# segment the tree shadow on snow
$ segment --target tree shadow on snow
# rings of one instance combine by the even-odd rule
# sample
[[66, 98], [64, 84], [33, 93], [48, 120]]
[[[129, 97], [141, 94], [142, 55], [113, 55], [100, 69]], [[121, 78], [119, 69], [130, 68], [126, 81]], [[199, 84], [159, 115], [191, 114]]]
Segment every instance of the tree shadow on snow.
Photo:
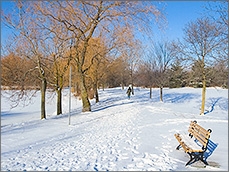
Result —
[[108, 98], [105, 100], [99, 102], [93, 105], [92, 106], [92, 112], [95, 112], [105, 110], [105, 109], [117, 106], [119, 106], [133, 103], [134, 101], [130, 99], [129, 101], [127, 98], [127, 97], [120, 98], [119, 96], [115, 97]]
[[163, 99], [164, 102], [167, 103], [182, 103], [187, 102], [193, 99], [199, 98], [199, 94], [187, 93], [167, 93], [169, 94], [164, 94]]
[[[203, 113], [206, 114], [211, 113], [215, 108], [216, 104], [218, 104], [219, 108], [222, 110], [228, 110], [228, 100], [224, 99], [221, 97], [217, 98], [209, 98], [210, 102], [209, 104], [208, 102], [206, 106], [210, 107], [208, 108], [210, 109]], [[222, 100], [220, 103], [219, 100]]]
[[19, 113], [15, 112], [11, 113], [13, 112], [3, 111], [1, 113], [1, 117], [2, 120], [5, 118], [2, 118], [3, 117], [12, 117], [17, 116], [21, 114], [22, 114], [24, 113]]

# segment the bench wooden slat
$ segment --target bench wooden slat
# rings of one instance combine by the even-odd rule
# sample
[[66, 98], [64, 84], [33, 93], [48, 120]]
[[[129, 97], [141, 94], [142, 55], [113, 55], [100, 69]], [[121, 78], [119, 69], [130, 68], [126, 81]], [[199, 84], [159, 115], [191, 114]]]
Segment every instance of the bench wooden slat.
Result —
[[205, 139], [207, 138], [199, 135], [198, 134], [198, 133], [194, 131], [189, 131], [195, 138], [199, 140], [204, 147], [206, 147], [208, 140], [209, 139]]
[[202, 137], [207, 138], [209, 138], [207, 137], [211, 134], [209, 132], [205, 130], [206, 131], [200, 130], [198, 129], [200, 128], [194, 127], [191, 128], [191, 126], [188, 131], [191, 133], [192, 133], [192, 132], [197, 134]]
[[201, 142], [201, 143], [204, 147], [205, 149], [208, 143], [208, 140], [210, 136], [210, 132], [205, 129], [196, 123], [192, 121], [190, 125], [188, 132], [192, 134], [190, 135], [192, 135]]
[[191, 149], [182, 141], [182, 137], [181, 139], [180, 134], [175, 134], [175, 136], [178, 141], [183, 148], [185, 152], [187, 152]]
[[208, 131], [196, 123], [192, 121], [190, 124], [190, 125], [189, 129], [193, 129], [192, 128], [197, 131], [199, 132], [197, 133], [201, 133], [200, 134], [205, 136], [206, 135], [209, 133]]

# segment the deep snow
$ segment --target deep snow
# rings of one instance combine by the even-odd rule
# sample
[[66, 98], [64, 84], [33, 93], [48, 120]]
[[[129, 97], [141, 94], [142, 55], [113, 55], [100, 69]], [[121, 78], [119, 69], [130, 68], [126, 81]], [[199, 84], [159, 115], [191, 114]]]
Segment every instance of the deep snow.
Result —
[[[71, 105], [72, 109], [70, 121], [72, 125], [68, 125], [69, 121], [68, 114], [69, 104], [68, 89], [64, 90], [63, 97], [63, 114], [59, 116], [55, 116], [56, 110], [55, 99], [48, 99], [47, 106], [47, 119], [40, 120], [40, 96], [39, 92], [33, 100], [33, 104], [25, 107], [19, 106], [10, 110], [10, 103], [3, 95], [1, 98], [1, 171], [5, 171], [9, 170], [14, 171], [30, 170], [35, 171], [131, 171], [194, 171], [217, 171], [228, 170], [228, 90], [219, 88], [207, 88], [206, 107], [206, 113], [203, 117], [199, 115], [201, 102], [201, 89], [194, 88], [164, 89], [164, 102], [159, 102], [159, 89], [153, 89], [153, 98], [149, 99], [149, 90], [142, 88], [135, 88], [135, 94], [128, 100], [126, 93], [126, 89], [116, 88], [99, 90], [100, 102], [96, 103], [91, 99], [92, 108], [92, 112], [81, 113], [81, 101], [73, 97]], [[185, 166], [190, 157], [181, 149], [176, 151], [178, 143], [173, 134], [178, 132], [182, 133], [187, 131], [191, 120], [196, 120], [199, 124], [207, 129], [211, 127], [212, 131], [210, 140], [219, 144], [213, 153], [207, 160], [210, 165], [204, 168], [196, 167], [196, 164]], [[4, 95], [6, 91], [2, 90], [1, 94]], [[213, 167], [211, 164], [218, 164]]]

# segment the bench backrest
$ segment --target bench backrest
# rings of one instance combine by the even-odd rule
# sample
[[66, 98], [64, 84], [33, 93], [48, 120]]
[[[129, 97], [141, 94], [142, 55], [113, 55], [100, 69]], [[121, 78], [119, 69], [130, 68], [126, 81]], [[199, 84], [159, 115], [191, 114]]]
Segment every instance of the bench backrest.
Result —
[[190, 133], [189, 136], [193, 137], [193, 136], [201, 143], [203, 147], [201, 148], [205, 150], [207, 146], [208, 142], [208, 141], [210, 137], [211, 130], [209, 129], [207, 130], [202, 127], [199, 125], [198, 125], [196, 121], [191, 121], [188, 131]]
[[207, 147], [207, 149], [204, 153], [204, 156], [206, 160], [210, 155], [211, 155], [218, 145], [218, 143], [215, 143], [209, 139]]

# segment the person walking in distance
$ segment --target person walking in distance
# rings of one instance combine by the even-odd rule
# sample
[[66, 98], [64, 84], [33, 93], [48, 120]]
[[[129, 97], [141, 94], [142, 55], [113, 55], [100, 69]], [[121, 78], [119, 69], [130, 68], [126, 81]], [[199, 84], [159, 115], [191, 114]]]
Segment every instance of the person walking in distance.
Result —
[[128, 99], [130, 99], [131, 91], [131, 87], [129, 85], [129, 88], [128, 88], [126, 93], [128, 97]]

